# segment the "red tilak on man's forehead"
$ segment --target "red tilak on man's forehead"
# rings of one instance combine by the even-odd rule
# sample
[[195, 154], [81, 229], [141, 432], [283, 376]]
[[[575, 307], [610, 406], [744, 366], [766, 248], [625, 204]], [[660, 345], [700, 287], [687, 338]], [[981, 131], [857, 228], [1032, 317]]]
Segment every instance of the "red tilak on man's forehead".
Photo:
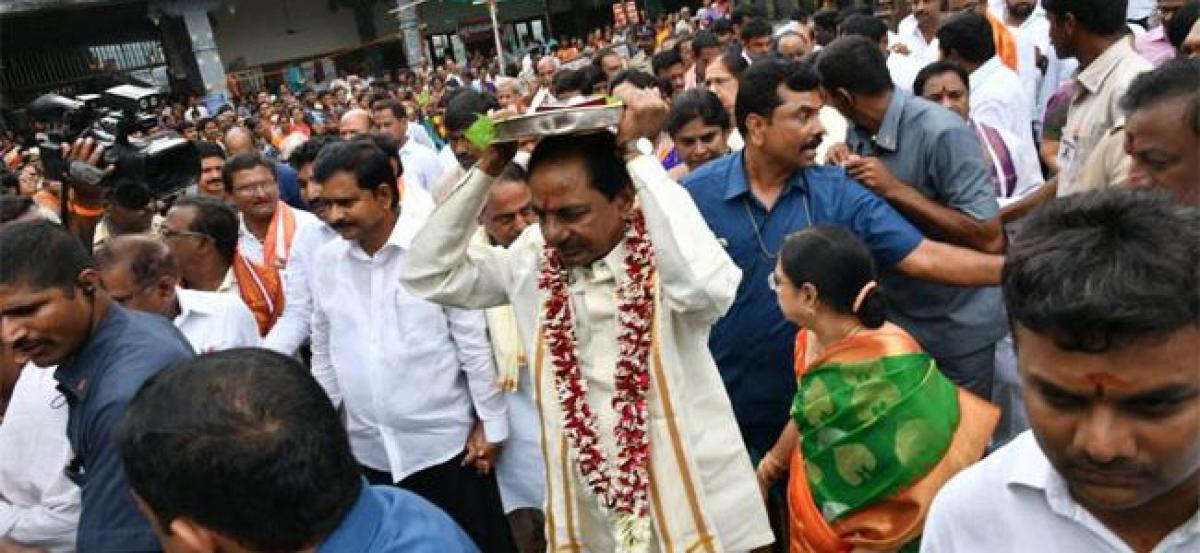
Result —
[[1116, 389], [1128, 388], [1129, 384], [1126, 380], [1112, 374], [1103, 372], [1097, 373], [1088, 373], [1083, 376], [1083, 379], [1093, 386], [1098, 397], [1103, 397], [1105, 393], [1105, 388]]

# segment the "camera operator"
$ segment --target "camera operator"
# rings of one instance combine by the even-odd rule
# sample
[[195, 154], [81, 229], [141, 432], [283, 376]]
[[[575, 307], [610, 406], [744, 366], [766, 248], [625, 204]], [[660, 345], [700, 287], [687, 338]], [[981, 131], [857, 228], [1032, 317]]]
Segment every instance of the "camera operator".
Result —
[[[59, 225], [45, 221], [26, 221], [0, 226], [0, 340], [11, 346], [21, 362], [30, 361], [41, 367], [58, 366], [54, 373], [68, 409], [67, 437], [76, 457], [66, 468], [68, 476], [82, 488], [82, 505], [77, 536], [78, 551], [153, 551], [159, 548], [155, 535], [132, 501], [116, 448], [115, 431], [133, 395], [143, 382], [169, 364], [192, 358], [192, 347], [171, 322], [160, 316], [127, 311], [112, 301], [102, 284], [91, 257], [81, 243]], [[70, 156], [94, 155], [94, 149], [86, 146], [80, 151], [73, 150]], [[88, 191], [71, 201], [76, 202], [92, 193]], [[101, 201], [92, 195], [87, 201]]]
[[72, 175], [65, 171], [63, 175], [64, 182], [63, 199], [66, 203], [66, 211], [69, 215], [65, 222], [66, 228], [84, 244], [93, 245], [96, 226], [105, 213], [107, 191], [98, 184], [115, 170], [115, 165], [103, 165], [104, 145], [98, 144], [92, 137], [77, 139], [73, 145], [61, 144], [63, 158], [68, 167], [78, 161], [82, 170], [87, 172], [90, 178], [84, 179], [78, 178], [82, 174]]
[[130, 181], [125, 181], [116, 184], [105, 192], [104, 213], [94, 232], [93, 248], [99, 247], [112, 238], [124, 235], [149, 233], [156, 231], [163, 218], [155, 213], [156, 202], [148, 189], [142, 184]]

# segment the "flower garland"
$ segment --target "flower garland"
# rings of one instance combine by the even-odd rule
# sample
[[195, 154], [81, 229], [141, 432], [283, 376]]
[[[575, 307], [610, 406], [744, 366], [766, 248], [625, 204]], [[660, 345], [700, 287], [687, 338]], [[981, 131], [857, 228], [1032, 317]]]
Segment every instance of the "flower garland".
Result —
[[587, 387], [581, 371], [574, 319], [567, 290], [569, 278], [558, 251], [549, 245], [543, 249], [538, 283], [540, 289], [548, 292], [542, 326], [549, 351], [565, 432], [571, 444], [576, 468], [605, 511], [616, 515], [614, 534], [620, 552], [636, 553], [648, 550], [651, 536], [648, 503], [649, 436], [647, 422], [647, 393], [650, 383], [648, 361], [653, 303], [652, 277], [655, 270], [652, 246], [648, 238], [642, 213], [638, 210], [626, 227], [624, 265], [626, 277], [618, 289], [619, 354], [614, 374], [615, 386], [612, 407], [618, 418], [614, 431], [618, 452], [615, 475], [609, 459], [599, 445], [599, 432], [595, 414], [587, 400]]

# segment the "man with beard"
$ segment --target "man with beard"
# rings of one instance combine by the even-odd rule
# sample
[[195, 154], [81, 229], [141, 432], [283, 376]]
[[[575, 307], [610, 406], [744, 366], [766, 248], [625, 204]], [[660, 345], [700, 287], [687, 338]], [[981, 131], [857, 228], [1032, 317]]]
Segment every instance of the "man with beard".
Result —
[[1111, 189], [1058, 199], [1032, 214], [1008, 252], [1003, 281], [1005, 304], [1011, 318], [1031, 430], [956, 477], [940, 490], [929, 513], [921, 543], [924, 553], [1042, 551], [1102, 553], [1135, 551], [1188, 552], [1200, 550], [1197, 513], [1200, 497], [1200, 311], [1200, 213], [1162, 196]]
[[[743, 271], [743, 283], [730, 311], [714, 326], [709, 343], [730, 396], [743, 439], [754, 457], [772, 448], [786, 422], [796, 386], [792, 357], [796, 327], [785, 320], [767, 280], [775, 267], [778, 249], [788, 234], [822, 223], [848, 227], [870, 247], [879, 266], [915, 278], [968, 287], [998, 283], [1002, 259], [927, 239], [886, 202], [872, 194], [840, 168], [813, 165], [824, 130], [818, 115], [823, 103], [819, 77], [809, 65], [770, 59], [757, 62], [744, 73], [736, 104], [737, 124], [747, 138], [744, 152], [708, 162], [682, 181], [710, 226]], [[878, 46], [859, 38], [881, 58]], [[880, 78], [890, 84], [885, 68]]]
[[316, 158], [313, 177], [322, 184], [321, 200], [327, 204], [329, 224], [343, 237], [322, 247], [315, 258], [321, 270], [313, 272], [313, 374], [335, 405], [343, 408], [352, 451], [370, 483], [395, 485], [421, 495], [447, 512], [484, 551], [503, 553], [515, 550], [492, 468], [509, 428], [505, 401], [498, 388], [484, 318], [479, 311], [446, 308], [415, 297], [397, 279], [415, 247], [415, 235], [434, 207], [428, 195], [418, 188], [405, 189], [402, 200], [396, 190], [396, 177], [386, 154], [371, 141], [359, 140], [326, 146]]
[[[953, 113], [893, 87], [884, 58], [877, 45], [860, 37], [842, 37], [825, 49], [818, 63], [823, 88], [830, 103], [853, 123], [846, 140], [851, 153], [839, 161], [854, 178], [890, 204], [927, 235], [982, 252], [1002, 253], [1005, 239], [998, 214], [995, 186], [982, 145], [966, 123]], [[1005, 333], [999, 293], [996, 288], [960, 288], [930, 283], [900, 275], [887, 275], [883, 281], [890, 319], [912, 333], [939, 363], [939, 368], [957, 384], [986, 399], [991, 397], [995, 344]]]

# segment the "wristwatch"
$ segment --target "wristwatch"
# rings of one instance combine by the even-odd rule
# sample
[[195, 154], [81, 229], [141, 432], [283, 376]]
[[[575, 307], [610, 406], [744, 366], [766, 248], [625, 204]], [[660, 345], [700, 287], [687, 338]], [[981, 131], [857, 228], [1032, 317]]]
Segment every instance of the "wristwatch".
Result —
[[623, 144], [621, 148], [623, 154], [630, 157], [640, 155], [651, 155], [653, 152], [653, 145], [646, 137], [642, 137], [635, 140], [629, 141]]

